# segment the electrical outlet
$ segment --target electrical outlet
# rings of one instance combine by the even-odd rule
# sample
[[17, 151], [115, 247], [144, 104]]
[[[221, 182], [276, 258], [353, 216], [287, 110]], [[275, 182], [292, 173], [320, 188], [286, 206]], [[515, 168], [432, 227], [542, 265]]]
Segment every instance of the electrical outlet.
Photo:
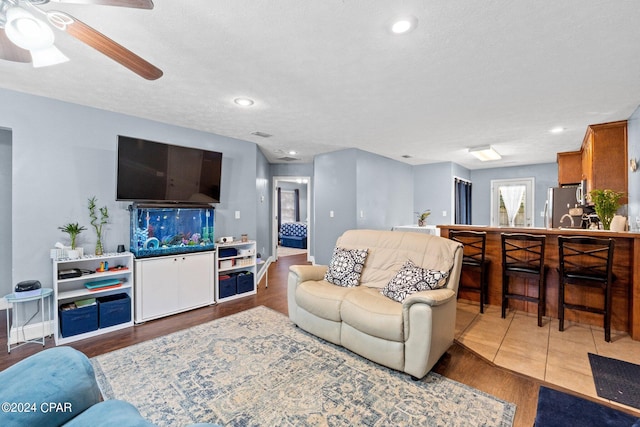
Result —
[[447, 216], [447, 211], [445, 210], [442, 211], [442, 216], [445, 217]]
[[235, 211], [235, 219], [240, 219], [240, 211]]
[[334, 212], [332, 209], [329, 213], [329, 217], [332, 218], [334, 217]]

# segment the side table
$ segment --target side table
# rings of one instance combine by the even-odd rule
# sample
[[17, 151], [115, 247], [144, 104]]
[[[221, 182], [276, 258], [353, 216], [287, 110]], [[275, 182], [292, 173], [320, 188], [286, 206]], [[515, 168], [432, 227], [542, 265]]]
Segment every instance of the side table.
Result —
[[[14, 293], [9, 294], [4, 297], [13, 307], [6, 309], [7, 323], [7, 348], [9, 354], [12, 348], [16, 348], [29, 343], [37, 343], [44, 346], [46, 334], [45, 313], [45, 306], [47, 311], [46, 321], [50, 321], [51, 317], [50, 298], [54, 289], [48, 288], [41, 288], [39, 293], [30, 293], [29, 296], [23, 297]], [[27, 320], [23, 320], [23, 324], [18, 324], [20, 317], [20, 307], [23, 303], [40, 300], [40, 309], [42, 329], [42, 336], [38, 339], [31, 339], [27, 340], [24, 328], [35, 316]], [[16, 330], [16, 345], [11, 346], [12, 336], [11, 331], [13, 326]], [[22, 342], [20, 342], [20, 328], [22, 328]], [[12, 322], [10, 319], [10, 309], [12, 313]]]

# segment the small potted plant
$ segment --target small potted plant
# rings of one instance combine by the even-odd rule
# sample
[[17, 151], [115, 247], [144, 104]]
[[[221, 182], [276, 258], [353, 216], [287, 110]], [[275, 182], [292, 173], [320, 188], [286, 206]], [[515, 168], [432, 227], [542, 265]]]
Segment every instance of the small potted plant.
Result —
[[594, 203], [594, 208], [599, 219], [602, 222], [604, 230], [609, 230], [613, 218], [620, 206], [619, 200], [624, 197], [624, 193], [616, 192], [610, 189], [598, 190], [600, 189], [595, 189], [589, 192], [590, 200]]
[[426, 221], [431, 212], [429, 211], [431, 210], [426, 210], [421, 213], [417, 212], [416, 213], [418, 216], [418, 226], [422, 227], [426, 225]]
[[97, 238], [95, 250], [96, 255], [103, 255], [102, 232], [102, 228], [104, 224], [106, 224], [109, 217], [108, 212], [108, 208], [105, 206], [99, 208], [100, 216], [99, 220], [96, 212], [97, 204], [96, 205], [97, 200], [95, 196], [88, 200], [89, 215], [91, 219], [90, 223], [94, 228], [96, 232]]
[[58, 227], [62, 232], [68, 233], [71, 241], [71, 250], [68, 254], [69, 258], [78, 258], [79, 255], [76, 246], [76, 239], [79, 234], [86, 229], [84, 226], [80, 226], [77, 222], [75, 223], [70, 223], [63, 225], [65, 226]]

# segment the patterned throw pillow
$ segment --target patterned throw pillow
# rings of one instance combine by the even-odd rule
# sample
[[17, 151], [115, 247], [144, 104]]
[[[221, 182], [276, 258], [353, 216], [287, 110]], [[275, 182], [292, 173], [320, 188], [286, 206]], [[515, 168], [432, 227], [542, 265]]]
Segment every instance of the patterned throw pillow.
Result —
[[339, 286], [348, 287], [353, 287], [359, 285], [360, 278], [369, 249], [346, 249], [335, 247], [332, 258], [329, 264], [324, 280]]
[[410, 295], [417, 292], [425, 290], [437, 289], [444, 286], [446, 278], [449, 276], [449, 272], [426, 269], [417, 266], [409, 259], [398, 272], [380, 292], [384, 295], [396, 301], [401, 302]]

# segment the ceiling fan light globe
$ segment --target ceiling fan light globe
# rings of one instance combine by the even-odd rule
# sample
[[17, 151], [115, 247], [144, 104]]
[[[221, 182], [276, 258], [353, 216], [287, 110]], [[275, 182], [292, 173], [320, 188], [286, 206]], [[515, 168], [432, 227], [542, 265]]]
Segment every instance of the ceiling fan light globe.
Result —
[[37, 68], [60, 64], [69, 61], [69, 58], [66, 56], [58, 49], [54, 46], [50, 46], [42, 49], [35, 49], [31, 50], [32, 62], [33, 67]]
[[55, 39], [52, 29], [43, 21], [38, 19], [27, 11], [19, 7], [12, 7], [6, 11], [6, 18], [5, 31], [8, 38], [16, 45], [24, 49], [31, 50], [48, 48], [53, 45]]

